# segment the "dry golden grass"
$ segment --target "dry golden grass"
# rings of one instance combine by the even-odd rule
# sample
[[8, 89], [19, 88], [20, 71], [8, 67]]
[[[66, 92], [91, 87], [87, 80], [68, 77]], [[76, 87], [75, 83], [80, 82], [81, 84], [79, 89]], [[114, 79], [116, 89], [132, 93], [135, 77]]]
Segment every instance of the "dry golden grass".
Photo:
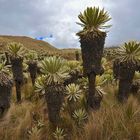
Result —
[[31, 119], [31, 115], [30, 113], [32, 106], [30, 103], [23, 103], [25, 104], [21, 104], [15, 105], [17, 104], [12, 104], [11, 107], [7, 113], [5, 117], [4, 115], [4, 120], [1, 120], [1, 124], [0, 131], [1, 140], [10, 140], [8, 139], [14, 140], [18, 140], [23, 137], [23, 139], [26, 139], [26, 134], [25, 136], [26, 130], [30, 128], [32, 122]]
[[[114, 96], [117, 90], [116, 85], [108, 85], [103, 88], [108, 94], [104, 98], [102, 105], [99, 111], [91, 113], [88, 122], [82, 127], [78, 127], [70, 116], [67, 112], [61, 112], [62, 120], [60, 124], [58, 124], [60, 128], [63, 128], [66, 135], [65, 139], [68, 140], [140, 140], [140, 105], [138, 100], [134, 97], [130, 97], [127, 103], [123, 105], [118, 103], [117, 102], [115, 96]], [[24, 93], [29, 95], [29, 91], [24, 89], [31, 88], [31, 84], [27, 84], [27, 85], [23, 87], [22, 94], [24, 98], [21, 104], [12, 103], [10, 108], [3, 118], [1, 118], [0, 123], [0, 140], [55, 140], [53, 136], [54, 129], [51, 126], [48, 121], [47, 111], [46, 106], [43, 99], [38, 99], [30, 101], [25, 100]]]
[[117, 104], [113, 106], [104, 106], [97, 112], [92, 113], [91, 117], [90, 117], [89, 121], [85, 126], [83, 134], [81, 136], [81, 140], [139, 140], [140, 138], [140, 106], [136, 99], [132, 98], [131, 97], [128, 101], [128, 103], [124, 105], [121, 105]]
[[[25, 101], [23, 103], [19, 104], [11, 104], [11, 106], [9, 110], [6, 114], [0, 121], [1, 121], [0, 130], [0, 140], [28, 140], [26, 139], [35, 140], [39, 140], [44, 136], [41, 128], [38, 128], [38, 123], [40, 123], [44, 126], [40, 126], [44, 129], [48, 119], [45, 120], [47, 121], [44, 121], [45, 118], [48, 118], [44, 116], [44, 104], [42, 100], [38, 101], [40, 102], [33, 103]], [[38, 129], [35, 129], [36, 128]]]

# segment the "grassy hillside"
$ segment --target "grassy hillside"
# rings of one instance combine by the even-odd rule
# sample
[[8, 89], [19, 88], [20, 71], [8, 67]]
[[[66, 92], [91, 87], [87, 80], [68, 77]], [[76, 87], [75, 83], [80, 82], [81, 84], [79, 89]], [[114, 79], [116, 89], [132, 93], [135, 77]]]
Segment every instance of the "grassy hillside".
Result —
[[41, 41], [33, 39], [29, 37], [23, 36], [0, 36], [0, 50], [4, 50], [5, 49], [5, 45], [10, 42], [19, 42], [23, 44], [26, 48], [38, 51], [39, 52], [45, 51], [50, 52], [59, 52], [59, 50], [53, 46], [48, 43], [44, 41]]
[[14, 42], [19, 42], [21, 43], [28, 49], [34, 50], [40, 53], [46, 54], [44, 53], [50, 54], [59, 55], [67, 59], [75, 59], [75, 51], [78, 49], [65, 49], [59, 50], [61, 49], [56, 48], [47, 42], [33, 39], [33, 38], [28, 37], [24, 36], [0, 36], [0, 51], [4, 51], [6, 48], [7, 43]]

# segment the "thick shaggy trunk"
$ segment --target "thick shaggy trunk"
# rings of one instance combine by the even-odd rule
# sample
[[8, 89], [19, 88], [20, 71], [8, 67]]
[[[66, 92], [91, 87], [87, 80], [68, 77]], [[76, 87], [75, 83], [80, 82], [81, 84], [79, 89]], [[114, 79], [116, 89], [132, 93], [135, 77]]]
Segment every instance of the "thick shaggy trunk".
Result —
[[138, 92], [140, 88], [140, 79], [133, 81], [131, 88], [131, 91], [133, 95], [138, 95]]
[[96, 75], [94, 73], [90, 73], [92, 74], [88, 75], [89, 85], [89, 92], [87, 98], [87, 103], [89, 107], [95, 110], [99, 108], [99, 104], [98, 106], [99, 103], [96, 101], [95, 92], [95, 85]]
[[113, 63], [113, 75], [115, 79], [118, 79], [119, 77], [119, 60], [115, 60]]
[[12, 86], [2, 85], [0, 85], [0, 114], [2, 115], [4, 112], [6, 108], [7, 110], [10, 106], [10, 101], [12, 89]]
[[29, 70], [32, 82], [33, 86], [35, 84], [35, 80], [37, 75], [37, 63], [35, 62], [31, 63], [29, 63], [28, 66], [29, 66]]
[[17, 102], [20, 102], [21, 100], [21, 86], [22, 86], [24, 81], [23, 74], [23, 64], [22, 66], [23, 59], [21, 58], [14, 58], [16, 59], [11, 58], [12, 69], [14, 80], [15, 80], [16, 88]]
[[16, 90], [16, 94], [17, 102], [20, 102], [21, 100], [21, 85], [22, 85], [19, 81], [15, 81]]
[[97, 109], [98, 107], [98, 102], [96, 101], [95, 90], [95, 81], [96, 75], [102, 74], [103, 72], [103, 68], [101, 66], [101, 60], [103, 56], [103, 52], [105, 40], [106, 34], [105, 32], [100, 32], [100, 33], [97, 31], [92, 31], [84, 35], [80, 35], [79, 33], [80, 38], [81, 48], [82, 53], [83, 67], [83, 71], [85, 76], [88, 76], [89, 84], [89, 92], [87, 100], [88, 102], [88, 106], [89, 106], [94, 109]]
[[75, 52], [76, 60], [79, 61], [80, 61], [80, 56], [79, 52]]
[[83, 76], [80, 72], [76, 71], [73, 73], [68, 74], [70, 75], [70, 77], [64, 81], [64, 85], [66, 86], [72, 83], [76, 83], [77, 80], [83, 77]]
[[10, 65], [10, 61], [9, 56], [7, 52], [5, 52], [6, 61], [6, 65]]
[[48, 113], [49, 121], [54, 124], [57, 124], [60, 120], [60, 110], [62, 105], [63, 99], [63, 97], [64, 87], [60, 85], [50, 85], [52, 86], [47, 86], [46, 93], [46, 100], [48, 109]]
[[131, 79], [127, 80], [126, 78], [126, 80], [122, 79], [119, 81], [119, 86], [118, 97], [118, 101], [123, 103], [123, 102], [127, 101], [127, 100], [129, 96], [130, 91], [132, 83], [132, 79], [130, 80]]
[[83, 66], [84, 74], [87, 75], [91, 73], [92, 72], [93, 72], [97, 75], [101, 73], [101, 60], [103, 56], [103, 51], [105, 40], [106, 34], [103, 32], [101, 36], [97, 36], [93, 37], [91, 37], [95, 35], [92, 33], [90, 34], [91, 38], [90, 39], [86, 39], [81, 37], [80, 39], [81, 47], [82, 54]]
[[119, 72], [119, 86], [118, 97], [118, 101], [123, 103], [124, 102], [127, 100], [130, 92], [134, 76], [135, 72], [135, 68], [132, 66], [128, 65], [122, 66], [124, 65], [120, 65]]

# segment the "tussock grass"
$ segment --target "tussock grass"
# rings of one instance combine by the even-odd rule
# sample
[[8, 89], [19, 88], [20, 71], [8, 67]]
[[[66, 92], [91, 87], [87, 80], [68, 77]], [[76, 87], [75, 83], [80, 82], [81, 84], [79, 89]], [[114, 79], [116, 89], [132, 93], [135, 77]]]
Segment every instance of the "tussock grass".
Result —
[[[108, 93], [104, 98], [102, 105], [99, 111], [93, 112], [91, 113], [87, 122], [81, 127], [77, 126], [75, 122], [71, 117], [68, 112], [61, 112], [62, 118], [61, 123], [57, 125], [63, 129], [65, 134], [66, 134], [65, 139], [68, 140], [140, 140], [140, 106], [139, 102], [136, 98], [131, 96], [127, 102], [127, 103], [123, 105], [118, 103], [115, 98], [115, 94], [117, 90], [116, 85], [104, 86], [104, 90]], [[37, 99], [39, 100], [28, 101], [24, 100], [21, 104], [12, 103], [10, 108], [3, 118], [1, 118], [0, 123], [0, 140], [56, 140], [53, 136], [55, 129], [49, 124], [48, 119], [46, 105], [43, 99]], [[23, 93], [26, 88], [32, 86], [27, 84], [23, 89]], [[30, 91], [25, 92], [31, 92]]]
[[140, 138], [140, 106], [137, 100], [132, 97], [130, 97], [127, 103], [128, 104], [123, 105], [117, 104], [113, 106], [104, 106], [97, 112], [92, 113], [91, 118], [90, 116], [89, 122], [85, 125], [83, 134], [81, 136], [81, 140], [125, 140], [139, 140]]

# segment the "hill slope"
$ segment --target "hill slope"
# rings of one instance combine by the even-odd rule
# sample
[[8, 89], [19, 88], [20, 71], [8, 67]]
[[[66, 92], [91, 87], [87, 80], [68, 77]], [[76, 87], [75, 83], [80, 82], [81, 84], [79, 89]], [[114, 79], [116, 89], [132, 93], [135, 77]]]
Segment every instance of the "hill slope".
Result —
[[41, 51], [45, 52], [43, 51], [45, 51], [53, 53], [54, 52], [59, 52], [59, 49], [56, 48], [48, 43], [44, 41], [36, 40], [29, 37], [23, 36], [0, 36], [0, 50], [5, 50], [5, 47], [7, 43], [12, 42], [19, 42], [23, 44], [26, 48], [38, 51], [40, 52]]
[[12, 36], [0, 35], [0, 51], [2, 51], [6, 50], [6, 47], [7, 43], [14, 42], [19, 42], [23, 44], [25, 48], [26, 47], [28, 49], [34, 50], [38, 52], [44, 53], [48, 52], [47, 53], [61, 56], [67, 59], [75, 59], [75, 51], [78, 49], [58, 49], [53, 46], [50, 44], [44, 41], [37, 40], [29, 37], [23, 36]]

